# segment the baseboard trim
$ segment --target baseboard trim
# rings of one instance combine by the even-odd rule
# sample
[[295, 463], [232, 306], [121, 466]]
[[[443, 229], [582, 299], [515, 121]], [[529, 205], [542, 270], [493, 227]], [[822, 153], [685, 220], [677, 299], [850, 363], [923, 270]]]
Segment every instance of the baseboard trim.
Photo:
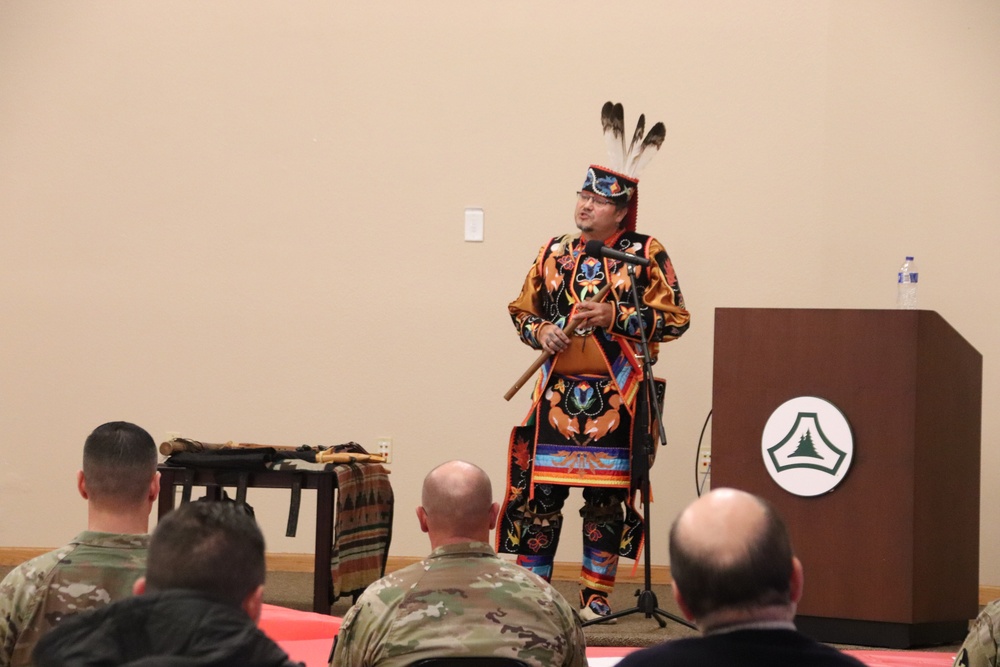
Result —
[[51, 550], [51, 548], [13, 547], [2, 547], [0, 550], [0, 566], [14, 566]]
[[[312, 554], [300, 553], [266, 553], [266, 560], [268, 571], [308, 573], [313, 571], [314, 558]], [[50, 550], [45, 548], [18, 547], [6, 548], [0, 547], [0, 566], [13, 566]], [[573, 581], [579, 577], [580, 564], [569, 562], [555, 562], [552, 578], [563, 581]], [[632, 562], [623, 560], [616, 581], [623, 583], [642, 583], [644, 576], [644, 572], [642, 564], [633, 573]], [[390, 556], [387, 562], [386, 572], [392, 572], [419, 561], [423, 557], [408, 557]], [[651, 569], [651, 584], [668, 584], [670, 580], [669, 567], [653, 565]]]
[[[297, 553], [267, 553], [266, 558], [268, 571], [281, 572], [313, 572], [313, 554]], [[14, 566], [50, 550], [49, 548], [29, 547], [0, 547], [0, 566]], [[642, 583], [644, 579], [644, 567], [641, 563], [633, 571], [632, 562], [623, 560], [616, 580], [620, 583]], [[555, 562], [553, 572], [553, 579], [561, 581], [574, 581], [579, 578], [580, 564], [569, 562]], [[651, 584], [665, 585], [670, 583], [670, 566], [654, 565], [650, 567]], [[993, 600], [1000, 599], [1000, 585], [979, 585], [979, 604], [984, 605]], [[390, 556], [387, 562], [387, 572], [392, 572], [419, 561], [422, 557], [410, 557]]]
[[994, 600], [1000, 599], [1000, 586], [986, 585], [979, 585], [979, 604], [984, 605]]

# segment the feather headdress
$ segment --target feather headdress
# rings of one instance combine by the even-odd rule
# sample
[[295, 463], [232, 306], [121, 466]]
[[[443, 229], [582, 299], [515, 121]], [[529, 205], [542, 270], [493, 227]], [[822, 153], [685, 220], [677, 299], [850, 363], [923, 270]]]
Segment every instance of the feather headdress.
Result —
[[634, 232], [636, 224], [638, 176], [660, 148], [665, 138], [665, 125], [658, 121], [646, 134], [644, 115], [640, 115], [630, 141], [626, 145], [623, 105], [610, 102], [604, 104], [601, 113], [602, 128], [610, 162], [607, 167], [591, 165], [582, 189], [598, 194], [622, 205], [627, 202], [628, 212], [624, 221], [624, 228]]
[[624, 114], [622, 104], [608, 101], [604, 105], [601, 112], [601, 121], [610, 162], [608, 166], [612, 170], [637, 181], [640, 173], [656, 153], [662, 144], [665, 137], [665, 125], [659, 121], [645, 134], [645, 116], [640, 115], [630, 142], [626, 147], [624, 128]]

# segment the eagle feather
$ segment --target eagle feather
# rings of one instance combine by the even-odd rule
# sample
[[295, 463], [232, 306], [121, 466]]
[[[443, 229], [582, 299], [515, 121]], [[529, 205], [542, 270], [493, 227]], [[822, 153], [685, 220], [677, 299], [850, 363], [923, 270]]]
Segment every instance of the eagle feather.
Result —
[[622, 104], [609, 101], [602, 106], [601, 117], [602, 127], [609, 158], [609, 168], [637, 180], [640, 173], [660, 148], [665, 138], [665, 126], [661, 121], [654, 124], [647, 134], [645, 130], [645, 115], [640, 114], [635, 130], [632, 135], [630, 143], [626, 146], [626, 140], [624, 132], [624, 113]]

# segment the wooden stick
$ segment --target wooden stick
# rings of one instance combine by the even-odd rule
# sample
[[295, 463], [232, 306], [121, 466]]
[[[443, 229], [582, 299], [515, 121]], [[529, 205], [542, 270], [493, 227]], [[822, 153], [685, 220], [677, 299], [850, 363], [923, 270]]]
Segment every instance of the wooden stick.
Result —
[[[186, 438], [176, 438], [162, 443], [159, 448], [160, 453], [165, 456], [181, 452], [192, 452], [215, 451], [239, 449], [251, 449], [269, 448], [278, 451], [299, 451], [299, 447], [248, 443], [237, 443], [230, 441], [226, 443], [206, 443]], [[339, 463], [372, 462], [385, 463], [385, 457], [379, 454], [367, 454], [352, 452], [335, 452], [331, 450], [319, 450], [315, 448], [309, 448], [316, 452], [316, 461], [320, 463]]]
[[232, 441], [224, 443], [207, 443], [186, 438], [175, 438], [160, 444], [159, 450], [162, 455], [168, 456], [174, 453], [185, 452], [191, 452], [214, 451], [232, 449], [247, 449], [272, 448], [278, 451], [294, 451], [299, 448], [292, 446], [268, 445], [249, 443], [236, 443]]
[[[543, 350], [536, 360], [531, 365], [518, 379], [504, 395], [504, 399], [508, 401], [515, 395], [524, 384], [545, 362], [552, 354]], [[607, 284], [592, 297], [586, 301], [597, 301], [601, 299], [606, 295], [610, 288], [610, 284]], [[579, 324], [570, 319], [562, 330], [568, 335], [573, 335]]]
[[316, 463], [386, 463], [385, 456], [378, 454], [366, 454], [346, 452], [337, 453], [327, 450], [316, 453]]

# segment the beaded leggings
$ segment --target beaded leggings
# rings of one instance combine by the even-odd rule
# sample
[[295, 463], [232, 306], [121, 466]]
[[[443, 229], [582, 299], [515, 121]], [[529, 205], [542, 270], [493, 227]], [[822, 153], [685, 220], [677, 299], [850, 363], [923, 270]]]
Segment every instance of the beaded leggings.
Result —
[[[582, 597], [585, 602], [594, 594], [606, 597], [613, 589], [617, 570], [624, 515], [623, 504], [627, 498], [627, 489], [592, 487], [583, 487], [584, 506], [579, 510], [583, 521], [583, 560], [580, 578]], [[571, 487], [559, 485], [537, 484], [534, 488], [534, 496], [527, 504], [519, 548], [517, 563], [551, 582], [553, 564], [562, 524], [562, 509]]]

